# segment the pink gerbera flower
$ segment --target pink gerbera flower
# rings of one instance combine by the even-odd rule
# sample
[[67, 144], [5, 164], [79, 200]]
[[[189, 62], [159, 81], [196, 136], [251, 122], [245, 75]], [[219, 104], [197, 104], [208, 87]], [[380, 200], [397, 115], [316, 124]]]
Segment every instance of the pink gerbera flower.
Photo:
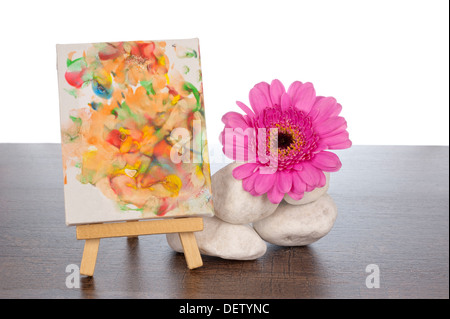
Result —
[[287, 91], [279, 80], [273, 80], [271, 84], [262, 82], [254, 86], [249, 95], [251, 108], [240, 102], [236, 103], [247, 115], [231, 112], [226, 113], [221, 120], [225, 123], [225, 128], [220, 137], [225, 154], [234, 160], [247, 162], [233, 169], [233, 177], [242, 181], [243, 189], [255, 196], [266, 194], [272, 203], [279, 203], [287, 193], [294, 200], [300, 200], [306, 192], [325, 185], [326, 179], [323, 172], [337, 172], [342, 165], [337, 155], [325, 150], [350, 148], [351, 144], [345, 119], [339, 115], [343, 107], [332, 97], [318, 97], [312, 84], [297, 81], [291, 84]]

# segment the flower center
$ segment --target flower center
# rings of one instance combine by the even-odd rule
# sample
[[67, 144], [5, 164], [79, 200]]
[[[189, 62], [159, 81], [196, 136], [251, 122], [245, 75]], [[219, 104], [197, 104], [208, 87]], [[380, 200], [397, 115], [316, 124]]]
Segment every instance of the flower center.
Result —
[[293, 140], [292, 135], [287, 133], [281, 132], [279, 132], [278, 135], [278, 148], [285, 149], [289, 147], [292, 144]]
[[[291, 107], [287, 110], [283, 111], [278, 108], [266, 108], [255, 122], [256, 127], [265, 128], [266, 130], [265, 156], [270, 157], [276, 156], [276, 159], [278, 170], [289, 169], [295, 164], [310, 159], [314, 156], [314, 152], [317, 147], [318, 137], [314, 132], [310, 118], [302, 112]], [[272, 151], [277, 148], [276, 155]], [[276, 134], [273, 129], [277, 129]]]

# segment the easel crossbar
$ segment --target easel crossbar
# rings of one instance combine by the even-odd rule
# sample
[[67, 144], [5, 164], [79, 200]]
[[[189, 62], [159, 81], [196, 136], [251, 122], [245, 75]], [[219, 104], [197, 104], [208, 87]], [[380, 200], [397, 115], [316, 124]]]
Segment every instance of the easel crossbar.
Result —
[[164, 219], [141, 221], [110, 223], [97, 224], [79, 225], [76, 228], [76, 235], [78, 240], [95, 239], [117, 237], [125, 237], [145, 235], [156, 234], [174, 233], [193, 232], [203, 230], [203, 219], [200, 217], [193, 217], [189, 218], [184, 218]]

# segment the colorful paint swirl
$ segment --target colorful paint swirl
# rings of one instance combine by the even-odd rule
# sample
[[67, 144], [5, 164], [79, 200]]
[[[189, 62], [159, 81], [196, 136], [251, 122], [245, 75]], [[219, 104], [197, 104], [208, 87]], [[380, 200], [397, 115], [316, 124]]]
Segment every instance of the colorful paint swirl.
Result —
[[[62, 119], [62, 140], [65, 183], [67, 183], [67, 168], [74, 167], [78, 169], [77, 179], [79, 183], [92, 185], [101, 190], [103, 195], [117, 203], [117, 207], [124, 211], [141, 211], [143, 217], [175, 216], [197, 214], [207, 211], [212, 214], [210, 174], [205, 128], [204, 109], [201, 78], [196, 75], [197, 83], [188, 82], [185, 78], [192, 66], [183, 60], [191, 60], [200, 65], [198, 48], [188, 48], [176, 43], [141, 41], [131, 42], [103, 43], [91, 44], [87, 50], [70, 52], [67, 57], [64, 79], [70, 86], [64, 94], [70, 94], [76, 107], [70, 108], [69, 116]], [[190, 138], [182, 142], [173, 132], [177, 128], [184, 128], [191, 133]], [[176, 144], [176, 151], [188, 161], [176, 163], [170, 158]], [[194, 129], [194, 123], [201, 123], [200, 133]], [[172, 53], [171, 62], [167, 53], [170, 48]]]

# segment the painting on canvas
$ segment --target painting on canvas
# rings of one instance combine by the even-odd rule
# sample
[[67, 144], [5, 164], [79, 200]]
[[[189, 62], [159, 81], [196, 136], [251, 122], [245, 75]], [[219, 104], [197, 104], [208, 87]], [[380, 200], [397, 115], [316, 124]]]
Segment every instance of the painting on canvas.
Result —
[[139, 41], [57, 45], [62, 148], [66, 221], [68, 225], [152, 218], [198, 216], [212, 216], [211, 183], [206, 134], [201, 71], [198, 39], [154, 41]]

